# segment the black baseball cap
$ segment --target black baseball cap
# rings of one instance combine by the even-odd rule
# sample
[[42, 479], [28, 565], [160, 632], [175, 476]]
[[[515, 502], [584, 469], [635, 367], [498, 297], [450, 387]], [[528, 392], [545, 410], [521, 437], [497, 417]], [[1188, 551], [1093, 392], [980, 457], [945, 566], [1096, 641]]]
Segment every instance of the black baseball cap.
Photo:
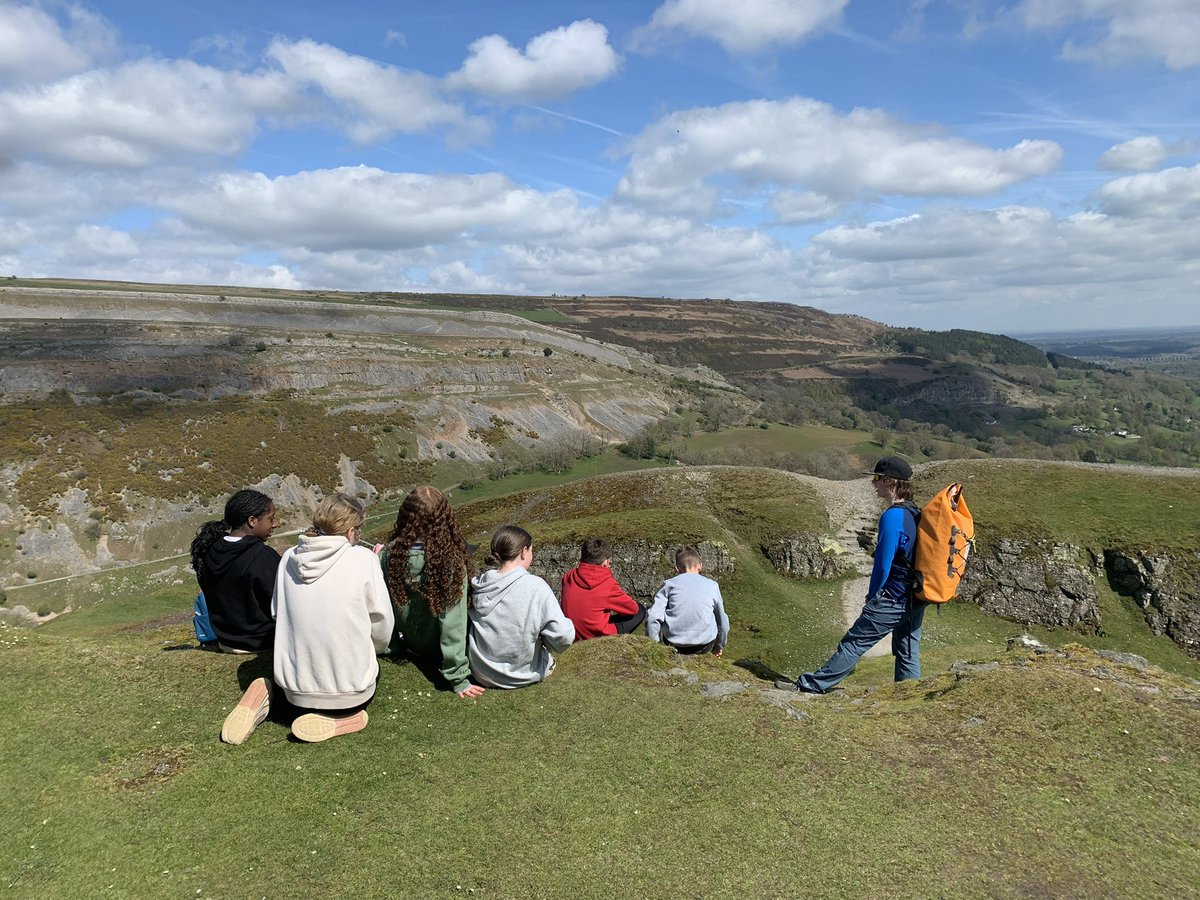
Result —
[[874, 475], [905, 481], [911, 480], [912, 474], [912, 469], [909, 463], [901, 457], [895, 456], [889, 456], [881, 459], [877, 462], [872, 472], [865, 472], [861, 474]]

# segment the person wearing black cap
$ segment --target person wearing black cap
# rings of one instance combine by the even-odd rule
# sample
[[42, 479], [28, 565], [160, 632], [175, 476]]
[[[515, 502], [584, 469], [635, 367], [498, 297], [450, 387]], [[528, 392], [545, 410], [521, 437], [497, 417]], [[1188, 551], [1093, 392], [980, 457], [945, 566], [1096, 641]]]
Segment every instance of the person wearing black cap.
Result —
[[819, 670], [802, 674], [795, 683], [780, 681], [776, 686], [812, 693], [826, 693], [851, 673], [862, 655], [887, 635], [892, 634], [892, 651], [895, 658], [895, 681], [920, 678], [919, 649], [920, 629], [927, 604], [913, 597], [913, 561], [917, 530], [916, 508], [912, 501], [912, 467], [902, 457], [890, 456], [879, 460], [871, 473], [875, 492], [888, 505], [879, 520], [877, 541], [866, 604], [862, 612], [841, 640], [833, 654]]

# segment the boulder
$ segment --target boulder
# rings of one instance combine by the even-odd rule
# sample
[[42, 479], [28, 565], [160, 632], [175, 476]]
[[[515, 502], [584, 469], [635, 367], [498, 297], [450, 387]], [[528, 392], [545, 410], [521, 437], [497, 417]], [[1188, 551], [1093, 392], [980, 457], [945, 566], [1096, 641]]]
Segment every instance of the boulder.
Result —
[[1166, 634], [1193, 657], [1200, 658], [1200, 551], [1177, 552], [1110, 549], [1104, 551], [1103, 564], [1110, 584], [1117, 593], [1133, 598], [1143, 610], [1147, 623], [1155, 635]]
[[993, 614], [1018, 622], [1093, 632], [1099, 628], [1101, 619], [1094, 580], [1084, 561], [1085, 555], [1081, 549], [1069, 544], [1044, 540], [1026, 540], [1002, 538], [988, 545], [977, 547], [961, 583], [959, 596]]

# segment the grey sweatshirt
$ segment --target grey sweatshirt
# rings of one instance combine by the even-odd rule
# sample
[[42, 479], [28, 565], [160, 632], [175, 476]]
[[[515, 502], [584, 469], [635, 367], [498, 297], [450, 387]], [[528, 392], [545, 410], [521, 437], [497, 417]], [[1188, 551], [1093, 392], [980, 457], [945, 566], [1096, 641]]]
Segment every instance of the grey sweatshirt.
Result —
[[297, 706], [316, 709], [345, 709], [368, 701], [375, 688], [379, 671], [376, 655], [387, 650], [393, 631], [394, 617], [389, 594], [377, 559], [369, 549], [350, 545], [345, 536], [300, 536], [298, 545], [285, 553], [280, 562], [271, 606], [276, 619], [273, 673], [289, 702]]
[[720, 589], [716, 582], [698, 573], [685, 572], [666, 580], [656, 595], [648, 612], [646, 621], [647, 635], [653, 640], [664, 640], [679, 646], [700, 646], [717, 638], [716, 649], [723, 649], [728, 639], [729, 621], [724, 609]]
[[565, 651], [574, 641], [575, 631], [572, 623], [563, 613], [557, 599], [548, 584], [521, 566], [502, 574], [496, 569], [487, 570], [471, 580], [472, 605], [469, 611], [468, 653], [474, 678], [487, 687], [516, 688], [538, 683], [548, 675], [554, 664], [551, 653]]

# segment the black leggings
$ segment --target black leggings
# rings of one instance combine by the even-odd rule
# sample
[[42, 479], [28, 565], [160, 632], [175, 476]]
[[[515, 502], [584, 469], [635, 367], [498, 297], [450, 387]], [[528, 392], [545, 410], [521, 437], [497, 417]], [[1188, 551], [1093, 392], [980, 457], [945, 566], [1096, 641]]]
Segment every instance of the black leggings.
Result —
[[645, 609], [639, 606], [638, 611], [630, 615], [626, 616], [619, 615], [614, 613], [610, 615], [610, 623], [614, 625], [617, 630], [617, 634], [632, 634], [645, 621], [647, 613]]
[[716, 648], [718, 638], [714, 638], [713, 640], [707, 643], [699, 645], [678, 645], [667, 642], [668, 646], [672, 646], [679, 654], [686, 655], [696, 655], [710, 653]]

